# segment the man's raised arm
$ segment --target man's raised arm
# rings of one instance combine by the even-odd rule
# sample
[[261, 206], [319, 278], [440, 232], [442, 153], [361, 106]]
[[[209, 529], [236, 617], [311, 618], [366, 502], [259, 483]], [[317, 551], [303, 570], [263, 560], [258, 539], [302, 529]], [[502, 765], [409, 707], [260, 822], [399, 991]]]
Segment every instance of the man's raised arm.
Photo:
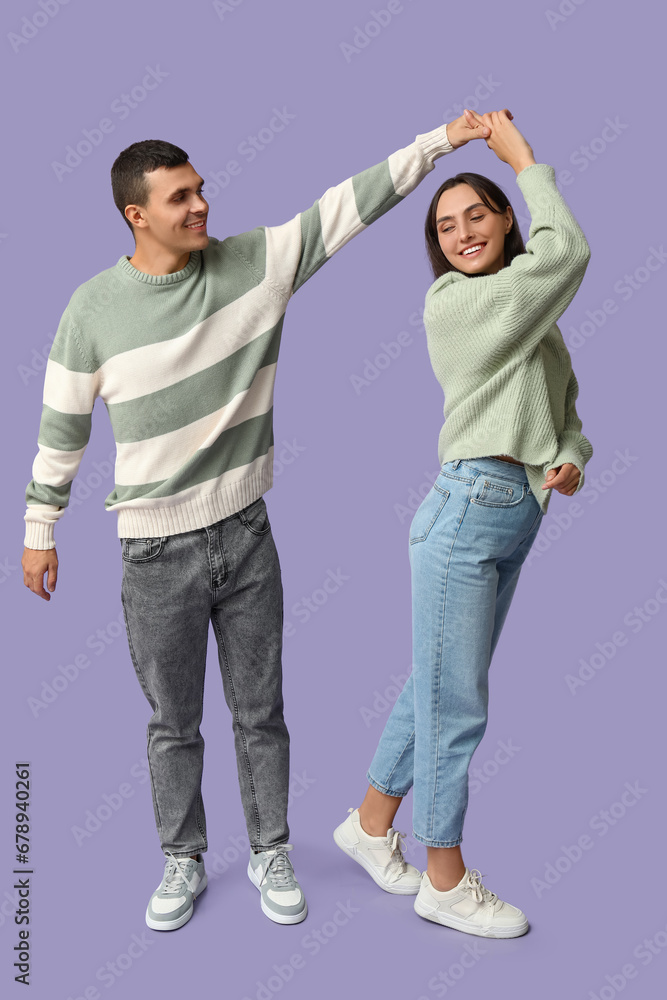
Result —
[[291, 295], [346, 243], [405, 198], [434, 167], [434, 161], [474, 138], [486, 138], [491, 130], [464, 115], [453, 122], [417, 136], [414, 142], [392, 154], [385, 160], [328, 189], [310, 208], [283, 225], [265, 228], [266, 246], [266, 276], [286, 294]]

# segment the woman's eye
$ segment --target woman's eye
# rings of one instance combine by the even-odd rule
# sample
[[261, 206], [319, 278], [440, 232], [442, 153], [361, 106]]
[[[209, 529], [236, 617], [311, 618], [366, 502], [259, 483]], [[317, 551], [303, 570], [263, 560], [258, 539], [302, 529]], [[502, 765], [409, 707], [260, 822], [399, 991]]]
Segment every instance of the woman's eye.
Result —
[[[482, 215], [477, 215], [479, 216], [471, 217], [471, 221], [479, 221], [483, 219], [485, 217]], [[441, 228], [440, 232], [444, 234], [450, 231], [452, 227], [448, 226], [449, 227], [445, 227]]]

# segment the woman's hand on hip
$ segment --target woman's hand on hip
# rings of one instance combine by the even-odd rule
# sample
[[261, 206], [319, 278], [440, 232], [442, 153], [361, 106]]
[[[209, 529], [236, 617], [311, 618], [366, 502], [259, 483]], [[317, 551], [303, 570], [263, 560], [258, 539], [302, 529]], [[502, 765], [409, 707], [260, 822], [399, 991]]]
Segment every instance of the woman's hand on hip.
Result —
[[545, 483], [543, 484], [542, 489], [553, 489], [562, 494], [569, 496], [573, 495], [578, 485], [580, 477], [580, 471], [573, 463], [564, 463], [563, 465], [548, 470]]

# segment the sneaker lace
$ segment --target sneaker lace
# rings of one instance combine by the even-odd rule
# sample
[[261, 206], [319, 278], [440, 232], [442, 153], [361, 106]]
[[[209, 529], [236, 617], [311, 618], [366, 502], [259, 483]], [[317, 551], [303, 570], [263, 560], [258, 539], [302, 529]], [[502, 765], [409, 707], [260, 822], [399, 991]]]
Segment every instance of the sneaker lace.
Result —
[[273, 887], [281, 889], [287, 889], [294, 886], [294, 873], [292, 865], [286, 853], [293, 849], [293, 845], [286, 844], [265, 852], [270, 859], [260, 881], [260, 886], [268, 877]]
[[192, 872], [192, 866], [196, 863], [190, 858], [175, 858], [171, 852], [166, 851], [165, 854], [170, 860], [167, 861], [165, 868], [163, 893], [168, 894], [181, 894], [185, 885], [189, 891], [194, 892], [194, 888], [188, 877]]
[[390, 850], [390, 859], [387, 868], [399, 868], [401, 872], [405, 871], [406, 863], [403, 854], [404, 843], [406, 835], [405, 833], [394, 830], [392, 836], [387, 843]]
[[496, 894], [484, 887], [481, 881], [483, 876], [479, 870], [470, 870], [465, 886], [473, 890], [473, 894], [476, 901], [481, 902], [485, 902], [489, 904], [493, 907], [499, 898]]

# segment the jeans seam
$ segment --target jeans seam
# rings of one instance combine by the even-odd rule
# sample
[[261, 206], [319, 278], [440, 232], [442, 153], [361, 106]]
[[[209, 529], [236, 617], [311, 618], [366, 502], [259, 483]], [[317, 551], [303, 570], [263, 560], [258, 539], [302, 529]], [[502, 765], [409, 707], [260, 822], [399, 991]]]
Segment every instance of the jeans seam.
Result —
[[223, 636], [215, 610], [212, 615], [213, 624], [219, 639], [220, 648], [224, 658], [225, 668], [229, 682], [232, 701], [234, 718], [237, 724], [242, 741], [244, 758], [246, 765], [255, 817], [257, 837], [257, 842], [260, 842], [261, 826], [251, 765], [247, 748], [247, 742], [244, 730], [239, 718], [238, 703]]
[[[440, 741], [440, 711], [442, 659], [446, 612], [446, 596], [449, 572], [453, 549], [459, 533], [463, 518], [467, 509], [468, 503], [467, 501], [459, 520], [455, 534], [451, 544], [447, 559], [443, 592], [442, 618], [437, 661], [437, 689], [436, 720], [436, 741], [435, 764], [433, 796], [431, 804], [429, 824], [429, 829], [432, 834], [435, 817], [435, 804], [437, 796], [439, 765]], [[470, 486], [472, 491], [472, 482]]]
[[[151, 741], [151, 735], [150, 728], [147, 726], [147, 758], [151, 780], [151, 788], [153, 801], [156, 815], [156, 823], [159, 841], [162, 842], [163, 836], [163, 827], [160, 812], [150, 755]], [[121, 604], [122, 604], [130, 653], [134, 666], [145, 692], [150, 692], [142, 671], [139, 666], [132, 641], [125, 600], [121, 588]]]
[[460, 836], [454, 841], [437, 842], [430, 838], [424, 838], [417, 834], [413, 829], [412, 835], [415, 840], [428, 847], [449, 848], [457, 846], [462, 843], [462, 836]]
[[528, 538], [534, 529], [539, 520], [543, 515], [540, 507], [537, 514], [528, 531], [524, 537], [521, 544]]
[[404, 756], [411, 742], [414, 742], [415, 731], [414, 728], [397, 758], [387, 778], [387, 785], [394, 774], [400, 762]]
[[[200, 822], [200, 817], [203, 805], [201, 786], [200, 782], [197, 798], [195, 813], [195, 823], [205, 844], [207, 844], [207, 837], [205, 825]], [[199, 700], [199, 704], [203, 707], [204, 694], [205, 676], [205, 668], [202, 672], [202, 677]], [[203, 768], [203, 751], [202, 753], [202, 770]]]
[[383, 785], [371, 776], [370, 772], [367, 772], [366, 778], [372, 786], [384, 794], [394, 797], [405, 797], [409, 792], [400, 792]]

